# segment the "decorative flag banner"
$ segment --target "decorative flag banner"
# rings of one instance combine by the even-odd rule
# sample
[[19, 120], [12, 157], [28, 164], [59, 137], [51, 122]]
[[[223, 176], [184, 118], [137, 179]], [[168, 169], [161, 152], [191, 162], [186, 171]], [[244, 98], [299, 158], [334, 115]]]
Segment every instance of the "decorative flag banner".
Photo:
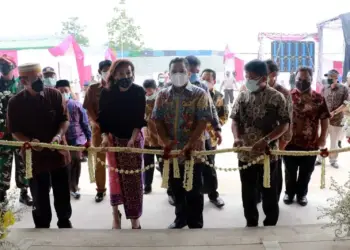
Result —
[[224, 52], [223, 62], [225, 65], [225, 62], [229, 59], [233, 59], [234, 57], [234, 53], [231, 52], [228, 46], [227, 44]]
[[244, 63], [245, 65], [244, 61], [236, 57], [234, 57], [235, 64], [236, 80], [237, 81], [243, 81], [244, 79], [244, 74], [243, 76], [244, 68]]
[[82, 50], [72, 35], [70, 35], [65, 39], [57, 46], [53, 48], [48, 49], [49, 51], [54, 57], [63, 56], [70, 52], [71, 51], [73, 52], [76, 60], [77, 69], [81, 86], [82, 87], [83, 87], [85, 74], [84, 58], [84, 54]]
[[105, 53], [105, 59], [108, 60], [115, 61], [117, 58], [117, 53], [114, 49], [110, 48], [107, 48], [106, 52]]
[[92, 74], [92, 70], [91, 65], [87, 65], [89, 66], [85, 66], [84, 69], [84, 83], [89, 82], [90, 82]]
[[[14, 60], [16, 64], [17, 67], [18, 65], [18, 54], [16, 50], [0, 50], [0, 56], [6, 55]], [[18, 69], [16, 66], [16, 70], [15, 68], [14, 73], [15, 77], [18, 77]]]

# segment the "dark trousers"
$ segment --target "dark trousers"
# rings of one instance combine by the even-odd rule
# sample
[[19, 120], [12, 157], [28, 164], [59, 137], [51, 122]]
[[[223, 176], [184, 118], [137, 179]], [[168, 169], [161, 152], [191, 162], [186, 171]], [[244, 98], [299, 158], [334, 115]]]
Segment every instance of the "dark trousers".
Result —
[[224, 104], [227, 105], [230, 103], [231, 104], [233, 104], [234, 98], [234, 90], [232, 89], [225, 89], [224, 92]]
[[49, 192], [50, 194], [50, 186], [53, 190], [54, 202], [54, 206], [57, 214], [58, 220], [57, 226], [60, 228], [71, 228], [70, 219], [72, 214], [72, 210], [70, 200], [69, 175], [68, 167], [62, 167], [48, 172], [42, 172], [34, 176], [29, 182], [31, 193], [33, 197], [33, 209], [32, 214], [34, 222], [36, 228], [50, 228], [50, 224], [52, 219], [52, 216]]
[[[277, 187], [278, 195], [278, 200], [279, 202], [280, 198], [282, 192], [283, 186], [283, 181], [282, 160], [280, 157], [277, 161], [277, 177], [278, 189]], [[262, 197], [262, 193], [260, 185], [258, 185], [257, 196], [259, 201], [261, 201]], [[258, 180], [258, 184], [260, 181], [261, 180]]]
[[[154, 167], [144, 172], [144, 186], [151, 186], [153, 182], [154, 172], [155, 167]], [[144, 166], [148, 166], [152, 164], [154, 165], [155, 163], [155, 155], [153, 154], [145, 154], [143, 155], [144, 161]], [[158, 150], [162, 148], [160, 147], [155, 147], [145, 146], [144, 149]], [[163, 163], [161, 162], [159, 162], [160, 156], [161, 155], [156, 155], [158, 161], [160, 165], [160, 169], [162, 170], [162, 167]]]
[[[306, 196], [308, 192], [308, 185], [310, 181], [312, 173], [313, 173], [317, 156], [297, 156], [299, 157], [291, 156], [284, 156], [285, 172], [286, 194], [291, 198], [295, 196], [295, 195], [299, 198]], [[299, 147], [287, 146], [286, 150], [301, 151], [304, 150]], [[299, 169], [299, 174], [298, 172]]]
[[[215, 168], [206, 165], [206, 166], [203, 167], [203, 192], [208, 194], [209, 199], [211, 200], [215, 200], [219, 197], [219, 193], [217, 191], [218, 187], [218, 183], [217, 174]], [[215, 167], [215, 155], [208, 155], [207, 158], [209, 164], [213, 164]], [[212, 148], [210, 139], [209, 139], [205, 141], [205, 149], [208, 150], [212, 150], [216, 148]]]
[[[264, 226], [275, 226], [277, 223], [279, 215], [278, 194], [278, 184], [277, 171], [278, 165], [277, 161], [272, 161], [270, 164], [270, 188], [263, 188], [263, 181], [264, 169], [262, 164], [253, 165], [245, 169], [240, 170], [241, 187], [242, 193], [242, 197], [244, 212], [245, 217], [247, 221], [247, 226], [258, 226], [259, 216], [257, 205], [258, 202], [257, 197], [257, 190], [260, 186], [262, 194], [262, 204], [263, 210], [266, 216], [264, 222]], [[248, 164], [243, 162], [239, 161], [239, 167]]]
[[71, 152], [71, 156], [72, 158], [71, 163], [69, 166], [69, 177], [70, 189], [72, 192], [76, 192], [78, 191], [79, 181], [81, 173], [81, 152]]
[[203, 219], [204, 197], [201, 191], [202, 187], [202, 170], [205, 165], [204, 163], [199, 163], [194, 165], [193, 180], [193, 187], [191, 191], [186, 191], [183, 187], [184, 169], [184, 165], [180, 164], [179, 166], [180, 170], [180, 178], [173, 178], [173, 170], [172, 165], [170, 169], [169, 179], [169, 183], [173, 193], [175, 200], [175, 214], [176, 216], [175, 223], [182, 224], [187, 224], [189, 228], [203, 228]]

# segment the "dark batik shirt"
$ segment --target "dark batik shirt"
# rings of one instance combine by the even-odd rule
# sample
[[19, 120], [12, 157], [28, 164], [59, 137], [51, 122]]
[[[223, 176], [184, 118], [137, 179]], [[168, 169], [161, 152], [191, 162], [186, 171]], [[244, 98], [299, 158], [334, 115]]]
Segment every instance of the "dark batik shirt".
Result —
[[[62, 123], [68, 121], [68, 113], [66, 107], [66, 103], [63, 99], [62, 95], [58, 90], [51, 88], [45, 88], [42, 95], [33, 96], [25, 89], [10, 99], [8, 107], [8, 128], [11, 133], [20, 133], [31, 139], [37, 139], [41, 142], [46, 143], [51, 143], [52, 139], [56, 136]], [[34, 175], [40, 172], [53, 170], [54, 169], [65, 166], [69, 163], [70, 159], [69, 151], [60, 150], [60, 151], [44, 148], [43, 150], [39, 152], [33, 150], [32, 156], [33, 164], [33, 173]], [[64, 137], [61, 144], [67, 144]]]

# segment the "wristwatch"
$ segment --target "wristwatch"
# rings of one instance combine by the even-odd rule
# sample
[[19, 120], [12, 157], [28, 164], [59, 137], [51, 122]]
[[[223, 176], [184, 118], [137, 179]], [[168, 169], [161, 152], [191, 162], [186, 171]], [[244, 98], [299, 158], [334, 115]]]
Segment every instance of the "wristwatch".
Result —
[[263, 136], [263, 140], [268, 143], [266, 144], [268, 144], [272, 141], [271, 140], [269, 136], [265, 136], [264, 138]]

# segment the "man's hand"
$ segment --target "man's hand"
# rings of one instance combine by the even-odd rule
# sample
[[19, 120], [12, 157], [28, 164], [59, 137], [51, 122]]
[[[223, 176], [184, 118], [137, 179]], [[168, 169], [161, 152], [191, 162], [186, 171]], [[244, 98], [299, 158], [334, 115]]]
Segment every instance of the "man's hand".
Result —
[[57, 135], [52, 139], [51, 144], [60, 144], [62, 139], [63, 138], [59, 135]]
[[215, 131], [215, 137], [216, 135], [218, 145], [220, 145], [222, 142], [222, 136], [220, 131]]
[[330, 112], [330, 118], [333, 118], [335, 114], [335, 111], [331, 111], [333, 112]]
[[283, 140], [279, 140], [279, 150], [285, 150], [285, 149], [288, 144], [289, 143]]
[[[44, 149], [43, 148], [38, 146], [34, 146], [32, 147], [34, 151], [40, 152]], [[31, 142], [39, 143], [41, 142], [37, 139], [33, 139]]]
[[233, 147], [242, 147], [243, 145], [243, 141], [240, 139], [235, 139], [234, 142]]
[[106, 149], [109, 145], [108, 135], [107, 137], [106, 135], [102, 137], [102, 141], [100, 147], [102, 148], [101, 152], [105, 152], [108, 150]]
[[253, 145], [252, 150], [254, 152], [263, 154], [265, 153], [267, 148], [268, 148], [268, 144], [266, 140], [262, 139], [261, 139]]
[[127, 147], [134, 148], [135, 147], [135, 143], [134, 139], [130, 139], [127, 144]]
[[180, 154], [186, 157], [186, 158], [190, 158], [191, 157], [191, 153], [193, 149], [193, 145], [189, 143], [187, 143], [184, 147]]
[[321, 149], [323, 149], [325, 147], [326, 143], [326, 138], [322, 136], [318, 138], [317, 143], [318, 147]]

